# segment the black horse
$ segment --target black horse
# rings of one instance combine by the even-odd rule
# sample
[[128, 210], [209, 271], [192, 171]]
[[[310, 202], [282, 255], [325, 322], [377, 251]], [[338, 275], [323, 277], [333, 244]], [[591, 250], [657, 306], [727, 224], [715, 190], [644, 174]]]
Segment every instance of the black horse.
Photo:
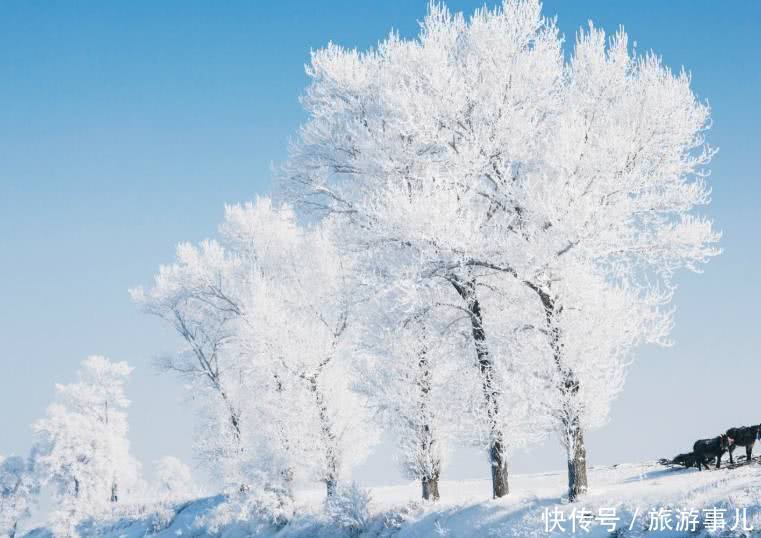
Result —
[[697, 463], [698, 470], [702, 470], [702, 466], [708, 469], [708, 462], [716, 459], [716, 469], [720, 468], [721, 458], [733, 442], [729, 438], [725, 433], [715, 438], [699, 440], [694, 443], [693, 450]]
[[732, 441], [728, 449], [729, 453], [730, 464], [734, 463], [733, 456], [734, 449], [738, 446], [745, 446], [747, 461], [751, 460], [754, 445], [757, 439], [761, 439], [761, 425], [755, 425], [757, 426], [730, 428], [726, 433], [727, 437]]
[[694, 452], [679, 454], [672, 459], [670, 463], [683, 466], [687, 468], [694, 467], [698, 467], [698, 460]]

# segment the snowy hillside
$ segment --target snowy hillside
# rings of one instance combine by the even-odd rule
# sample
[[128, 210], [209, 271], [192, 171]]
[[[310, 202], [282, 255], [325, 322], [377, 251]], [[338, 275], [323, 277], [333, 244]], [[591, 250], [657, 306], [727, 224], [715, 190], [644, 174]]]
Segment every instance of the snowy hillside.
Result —
[[[761, 466], [756, 464], [746, 467], [699, 472], [695, 470], [668, 470], [655, 464], [624, 464], [612, 467], [596, 467], [589, 474], [594, 489], [582, 502], [569, 504], [560, 501], [566, 490], [565, 472], [514, 476], [512, 483], [513, 493], [499, 501], [484, 500], [490, 494], [490, 481], [480, 480], [441, 483], [442, 502], [435, 505], [421, 505], [417, 485], [372, 488], [371, 493], [370, 518], [365, 529], [354, 535], [370, 537], [390, 536], [403, 537], [541, 536], [553, 535], [607, 536], [614, 524], [619, 536], [720, 536], [761, 535]], [[84, 525], [79, 529], [82, 535], [133, 538], [145, 536], [204, 536], [213, 534], [205, 523], [223, 500], [221, 496], [181, 504], [164, 514], [145, 512], [143, 517]], [[302, 515], [281, 528], [272, 526], [254, 518], [221, 527], [218, 534], [224, 537], [261, 536], [293, 537], [352, 536], [351, 532], [339, 529], [322, 511], [322, 488], [300, 492], [298, 502], [303, 505]], [[46, 530], [40, 529], [27, 534], [31, 538], [50, 536]]]

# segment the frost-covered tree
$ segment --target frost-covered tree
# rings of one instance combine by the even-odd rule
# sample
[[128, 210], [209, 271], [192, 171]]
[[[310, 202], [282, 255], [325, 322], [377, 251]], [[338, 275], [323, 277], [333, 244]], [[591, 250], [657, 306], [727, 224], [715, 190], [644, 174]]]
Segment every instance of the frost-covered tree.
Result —
[[281, 467], [291, 473], [301, 469], [326, 484], [328, 495], [333, 495], [341, 473], [355, 460], [363, 458], [371, 438], [369, 426], [363, 416], [361, 403], [351, 389], [349, 340], [346, 336], [349, 329], [352, 302], [347, 293], [348, 262], [338, 255], [326, 226], [299, 227], [289, 206], [275, 206], [267, 199], [259, 198], [256, 203], [228, 207], [222, 231], [225, 246], [241, 260], [241, 279], [256, 283], [247, 287], [254, 293], [241, 299], [244, 315], [238, 340], [242, 359], [248, 361], [249, 380], [257, 385], [257, 391], [265, 396], [258, 403], [264, 426], [259, 430], [280, 441], [274, 445], [279, 453], [270, 455], [282, 461]]
[[[545, 358], [523, 367], [532, 371], [546, 386], [536, 394], [543, 414], [548, 416], [568, 456], [569, 476], [570, 495], [576, 497], [586, 489], [586, 457], [581, 433], [600, 427], [607, 422], [611, 403], [621, 392], [634, 351], [642, 343], [668, 344], [667, 337], [672, 325], [672, 311], [663, 308], [664, 296], [655, 294], [645, 297], [637, 290], [623, 284], [612, 284], [587, 266], [563, 267], [563, 278], [553, 282], [554, 297], [565, 306], [558, 310], [552, 321], [554, 333], [547, 330], [547, 313], [543, 305], [535, 305], [523, 312], [522, 319], [528, 323], [524, 330], [516, 332], [510, 346], [523, 356]], [[569, 384], [569, 372], [573, 372], [573, 382]]]
[[293, 256], [297, 249], [299, 230], [292, 212], [286, 207], [276, 207], [269, 198], [258, 198], [254, 203], [226, 206], [225, 219], [220, 228], [222, 244], [230, 257], [236, 261], [235, 281], [237, 292], [229, 297], [239, 308], [234, 340], [235, 356], [245, 388], [244, 411], [248, 413], [256, 431], [254, 438], [248, 438], [252, 448], [253, 471], [271, 495], [278, 499], [278, 513], [288, 514], [292, 500], [292, 485], [299, 462], [305, 461], [303, 445], [296, 434], [299, 430], [292, 421], [301, 418], [288, 411], [300, 406], [297, 393], [282, 373], [272, 368], [274, 358], [267, 352], [263, 331], [268, 331], [272, 321], [261, 315], [268, 311], [273, 300], [269, 290], [272, 279]]
[[187, 347], [175, 356], [163, 360], [160, 366], [191, 381], [192, 394], [200, 412], [197, 427], [197, 446], [201, 460], [214, 476], [220, 477], [226, 486], [233, 486], [245, 493], [260, 476], [255, 461], [262, 458], [262, 450], [275, 454], [280, 451], [262, 442], [262, 423], [277, 423], [277, 419], [262, 418], [262, 404], [268, 396], [259, 392], [270, 388], [253, 381], [257, 371], [252, 366], [250, 352], [257, 335], [249, 324], [250, 312], [258, 307], [257, 301], [262, 295], [262, 262], [272, 263], [288, 254], [285, 237], [277, 242], [281, 251], [266, 248], [266, 243], [279, 231], [288, 235], [288, 231], [265, 218], [259, 223], [245, 223], [256, 228], [266, 240], [255, 250], [248, 239], [236, 240], [235, 233], [245, 233], [244, 229], [236, 227], [234, 208], [228, 208], [225, 226], [231, 249], [217, 241], [204, 241], [199, 246], [183, 243], [178, 246], [175, 264], [161, 267], [152, 288], [131, 290], [132, 297], [149, 313], [157, 315], [172, 326], [183, 339]]
[[76, 535], [75, 526], [83, 517], [96, 515], [109, 509], [112, 505], [133, 493], [139, 479], [140, 466], [130, 453], [127, 435], [127, 408], [129, 404], [124, 392], [124, 384], [132, 369], [124, 362], [113, 362], [103, 356], [90, 356], [82, 362], [78, 382], [56, 385], [56, 401], [48, 407], [46, 417], [34, 423], [33, 428], [38, 438], [35, 448], [35, 470], [42, 484], [52, 484], [56, 507], [51, 516], [57, 534]]
[[403, 323], [399, 330], [400, 334], [393, 336], [390, 343], [397, 352], [385, 372], [395, 372], [400, 378], [380, 382], [378, 387], [396, 394], [385, 395], [386, 402], [394, 402], [393, 424], [399, 429], [399, 440], [404, 468], [411, 477], [420, 480], [422, 488], [422, 497], [426, 500], [439, 500], [439, 482], [441, 473], [445, 439], [442, 433], [445, 414], [437, 411], [435, 398], [444, 396], [435, 394], [436, 389], [449, 388], [446, 384], [436, 384], [434, 376], [441, 377], [443, 368], [435, 364], [439, 350], [430, 334], [430, 329], [425, 318], [418, 317]]
[[177, 248], [176, 263], [161, 266], [150, 289], [136, 288], [130, 291], [133, 299], [148, 313], [159, 317], [173, 328], [183, 339], [185, 346], [179, 353], [162, 358], [158, 363], [161, 369], [175, 373], [190, 382], [191, 391], [201, 413], [201, 420], [197, 429], [197, 445], [201, 452], [203, 461], [208, 462], [227, 484], [237, 483], [240, 488], [247, 488], [246, 467], [250, 457], [246, 447], [242, 386], [243, 377], [238, 359], [228, 348], [235, 335], [235, 323], [241, 314], [239, 307], [234, 301], [236, 294], [235, 263], [216, 241], [204, 241], [198, 246], [182, 242]]
[[397, 459], [405, 475], [420, 482], [423, 499], [435, 501], [439, 499], [439, 479], [445, 466], [449, 444], [470, 427], [469, 397], [478, 392], [471, 368], [462, 361], [462, 356], [468, 353], [469, 338], [460, 332], [450, 330], [453, 326], [462, 325], [461, 314], [441, 304], [448, 299], [442, 287], [403, 285], [408, 280], [401, 278], [397, 287], [385, 286], [381, 282], [387, 278], [383, 269], [377, 272], [381, 281], [367, 286], [379, 291], [357, 308], [358, 320], [361, 329], [356, 336], [361, 358], [355, 372], [357, 389], [368, 397], [368, 403], [384, 429], [394, 435], [398, 448]]
[[[183, 244], [178, 251], [178, 263], [162, 268], [151, 291], [135, 290], [132, 295], [149, 311], [172, 323], [190, 346], [190, 354], [168, 364], [171, 369], [194, 377], [205, 389], [200, 401], [209, 411], [203, 414], [201, 446], [205, 461], [216, 468], [227, 454], [233, 456], [241, 483], [256, 481], [288, 502], [295, 474], [303, 471], [325, 482], [329, 493], [333, 492], [340, 473], [350, 462], [349, 455], [363, 457], [360, 425], [350, 427], [361, 415], [346, 372], [348, 353], [346, 341], [350, 303], [343, 287], [347, 270], [323, 226], [299, 227], [294, 212], [287, 206], [276, 206], [267, 198], [258, 198], [255, 203], [227, 206], [218, 241], [205, 241], [198, 247]], [[231, 436], [220, 435], [226, 429]], [[226, 419], [218, 420], [226, 412]]]
[[396, 435], [399, 451], [398, 459], [405, 474], [411, 478], [420, 481], [423, 499], [436, 501], [440, 498], [439, 483], [447, 441], [445, 417], [449, 402], [448, 396], [451, 386], [441, 380], [445, 371], [439, 364], [442, 358], [437, 339], [428, 334], [430, 330], [422, 316], [403, 322], [393, 330], [385, 329], [384, 350], [373, 353], [363, 390], [367, 391], [372, 406], [378, 410], [383, 420]]
[[16, 537], [19, 527], [19, 523], [30, 516], [31, 508], [39, 489], [39, 485], [32, 468], [31, 462], [22, 457], [14, 456], [4, 458], [0, 455], [0, 536], [6, 536], [12, 538]]
[[155, 494], [158, 499], [163, 502], [172, 502], [192, 498], [198, 495], [199, 489], [194, 481], [190, 467], [177, 458], [172, 456], [166, 456], [155, 462], [155, 477], [156, 483], [155, 490]]
[[[641, 57], [630, 51], [623, 30], [607, 41], [603, 32], [592, 28], [579, 34], [563, 87], [564, 101], [555, 119], [544, 159], [546, 164], [538, 174], [526, 172], [525, 185], [509, 194], [524, 211], [525, 232], [531, 240], [520, 240], [526, 257], [502, 268], [520, 277], [541, 303], [553, 358], [559, 380], [556, 384], [561, 397], [572, 402], [581, 398], [583, 380], [566, 353], [566, 340], [579, 340], [572, 326], [563, 326], [564, 313], [577, 306], [571, 296], [582, 297], [583, 291], [563, 292], [564, 283], [578, 281], [578, 274], [597, 274], [609, 287], [622, 286], [632, 295], [631, 312], [644, 310], [635, 335], [623, 335], [624, 327], [633, 327], [626, 308], [602, 318], [618, 336], [596, 342], [604, 348], [617, 341], [664, 340], [670, 322], [655, 319], [673, 297], [673, 274], [682, 267], [694, 271], [719, 252], [715, 245], [719, 238], [710, 221], [696, 214], [694, 209], [709, 202], [709, 190], [704, 181], [705, 168], [714, 152], [702, 141], [708, 120], [708, 107], [695, 100], [687, 74], [673, 75], [653, 54]], [[583, 418], [571, 411], [562, 422], [561, 437], [569, 455], [569, 493], [572, 499], [587, 489]], [[577, 401], [568, 409], [583, 409]], [[598, 300], [605, 304], [603, 289]]]
[[[403, 40], [393, 34], [373, 50], [362, 53], [332, 45], [314, 53], [308, 72], [312, 80], [303, 102], [309, 115], [285, 169], [286, 186], [303, 207], [344, 220], [354, 250], [371, 249], [377, 257], [413, 256], [420, 260], [416, 278], [442, 280], [451, 284], [470, 320], [476, 367], [482, 382], [484, 419], [488, 425], [494, 496], [507, 494], [506, 444], [525, 435], [503, 428], [501, 397], [521, 406], [522, 399], [509, 396], [547, 362], [555, 369], [553, 389], [558, 400], [574, 402], [585, 390], [565, 351], [574, 326], [561, 327], [561, 314], [575, 307], [558, 292], [564, 279], [571, 281], [575, 271], [598, 273], [605, 285], [625, 287], [644, 304], [667, 303], [673, 289], [672, 275], [680, 268], [695, 270], [717, 252], [711, 223], [693, 211], [709, 201], [704, 170], [714, 152], [703, 141], [709, 110], [693, 96], [687, 74], [674, 74], [653, 54], [641, 56], [630, 50], [623, 30], [609, 40], [596, 28], [579, 34], [575, 49], [565, 62], [561, 38], [553, 21], [542, 17], [538, 0], [507, 0], [498, 8], [477, 10], [470, 19], [432, 3], [417, 39]], [[517, 358], [508, 345], [521, 322], [493, 337], [487, 330], [497, 318], [495, 309], [506, 307], [493, 290], [496, 281], [523, 313], [538, 306], [542, 316], [525, 315], [545, 339], [545, 352], [517, 360], [532, 367], [520, 377], [505, 361]], [[570, 405], [560, 431], [569, 456], [569, 493], [572, 498], [586, 490], [583, 420], [575, 414], [580, 405]]]
[[[484, 238], [498, 232], [502, 222], [493, 217], [501, 208], [489, 202], [488, 192], [478, 184], [494, 171], [484, 170], [481, 143], [496, 144], [494, 122], [511, 123], [492, 108], [500, 99], [493, 87], [499, 78], [512, 76], [514, 82], [509, 86], [513, 101], [534, 101], [537, 107], [554, 100], [550, 86], [556, 76], [551, 67], [563, 63], [552, 24], [531, 24], [531, 6], [510, 4], [506, 13], [480, 11], [469, 26], [461, 16], [451, 17], [444, 9], [432, 5], [419, 41], [403, 41], [393, 35], [376, 50], [363, 54], [332, 45], [314, 54], [309, 72], [313, 79], [303, 103], [311, 116], [293, 150], [287, 172], [289, 184], [302, 204], [347, 219], [356, 231], [354, 239], [363, 248], [376, 250], [376, 256], [398, 256], [401, 248], [420, 260], [417, 278], [428, 277], [448, 282], [455, 297], [448, 302], [467, 313], [475, 359], [470, 361], [481, 377], [484, 420], [487, 430], [494, 497], [508, 493], [507, 447], [520, 432], [504, 432], [499, 399], [506, 389], [495, 384], [499, 359], [490, 351], [482, 303], [485, 289], [479, 281], [488, 265], [497, 265], [505, 254], [497, 244]], [[505, 101], [505, 112], [524, 106]], [[522, 111], [518, 119], [535, 120], [530, 113]], [[515, 123], [525, 133], [532, 126]], [[510, 23], [518, 16], [528, 23]]]

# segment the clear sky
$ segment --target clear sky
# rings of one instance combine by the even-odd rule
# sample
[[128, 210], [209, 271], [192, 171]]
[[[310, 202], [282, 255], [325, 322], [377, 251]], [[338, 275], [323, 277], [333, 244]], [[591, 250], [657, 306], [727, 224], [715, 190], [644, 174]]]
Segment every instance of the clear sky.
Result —
[[[310, 51], [332, 40], [348, 47], [368, 48], [393, 29], [412, 37], [425, 11], [425, 1], [191, 1], [69, 2], [6, 0], [0, 4], [0, 337], [0, 454], [26, 453], [32, 442], [29, 424], [43, 414], [56, 382], [71, 380], [80, 360], [93, 352], [129, 362], [136, 367], [128, 389], [133, 403], [130, 420], [133, 449], [145, 465], [168, 453], [192, 462], [192, 411], [183, 400], [181, 382], [152, 369], [151, 358], [176, 348], [174, 336], [130, 304], [127, 289], [150, 281], [160, 262], [171, 262], [176, 242], [213, 236], [227, 202], [244, 201], [271, 190], [271, 164], [284, 160], [288, 141], [304, 118], [297, 99], [307, 83], [303, 67]], [[668, 349], [641, 349], [622, 397], [615, 403], [610, 424], [588, 437], [591, 464], [647, 460], [689, 449], [695, 439], [715, 435], [731, 426], [761, 422], [759, 340], [761, 302], [759, 220], [761, 134], [761, 3], [753, 1], [661, 0], [618, 2], [552, 0], [545, 3], [545, 14], [555, 15], [570, 44], [578, 27], [591, 19], [612, 33], [622, 23], [640, 50], [654, 49], [675, 69], [683, 65], [692, 72], [695, 91], [712, 105], [714, 125], [708, 140], [721, 148], [712, 168], [713, 203], [709, 211], [724, 234], [725, 254], [710, 263], [704, 274], [683, 276], [677, 298], [676, 346]], [[564, 460], [554, 438], [541, 447], [514, 456], [511, 467], [520, 472], [563, 468]], [[486, 455], [462, 450], [454, 455], [447, 477], [486, 477]], [[391, 450], [382, 450], [354, 474], [367, 485], [398, 479], [388, 468]], [[458, 0], [449, 7], [469, 12], [482, 3]]]

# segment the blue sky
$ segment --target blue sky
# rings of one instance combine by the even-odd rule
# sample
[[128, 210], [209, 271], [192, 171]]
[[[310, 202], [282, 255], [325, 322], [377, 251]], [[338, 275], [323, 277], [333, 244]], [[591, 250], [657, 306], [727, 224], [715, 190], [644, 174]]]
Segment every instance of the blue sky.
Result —
[[[126, 289], [149, 281], [160, 263], [171, 261], [176, 242], [213, 236], [226, 202], [244, 201], [271, 190], [271, 164], [284, 160], [288, 141], [304, 117], [297, 100], [306, 83], [303, 67], [310, 51], [332, 40], [348, 47], [370, 47], [394, 28], [407, 37], [415, 34], [426, 7], [424, 1], [132, 2], [66, 2], [9, 0], [0, 4], [0, 346], [0, 454], [24, 453], [32, 443], [29, 424], [43, 414], [56, 382], [72, 379], [79, 361], [92, 352], [127, 361], [136, 367], [130, 386], [132, 448], [146, 465], [166, 453], [192, 461], [192, 412], [183, 402], [181, 383], [152, 369], [151, 358], [175, 348], [176, 340], [153, 319], [140, 314], [130, 301]], [[610, 425], [588, 436], [591, 464], [650, 459], [688, 449], [697, 438], [718, 434], [729, 426], [760, 422], [758, 332], [760, 327], [759, 234], [761, 87], [761, 2], [691, 0], [615, 2], [553, 0], [545, 3], [545, 14], [558, 16], [559, 26], [572, 44], [575, 31], [589, 19], [612, 32], [622, 23], [640, 50], [654, 49], [675, 69], [683, 65], [692, 72], [695, 91], [712, 105], [714, 125], [708, 140], [721, 148], [712, 168], [713, 203], [709, 211], [724, 234], [724, 255], [709, 264], [704, 274], [680, 277], [674, 348], [640, 350], [624, 394], [615, 405]], [[565, 462], [554, 438], [544, 446], [513, 457], [514, 471], [561, 469]], [[485, 456], [465, 450], [454, 454], [448, 477], [486, 477]], [[384, 450], [356, 472], [356, 478], [369, 484], [387, 481], [390, 450]], [[454, 10], [471, 11], [482, 2], [449, 2]]]

